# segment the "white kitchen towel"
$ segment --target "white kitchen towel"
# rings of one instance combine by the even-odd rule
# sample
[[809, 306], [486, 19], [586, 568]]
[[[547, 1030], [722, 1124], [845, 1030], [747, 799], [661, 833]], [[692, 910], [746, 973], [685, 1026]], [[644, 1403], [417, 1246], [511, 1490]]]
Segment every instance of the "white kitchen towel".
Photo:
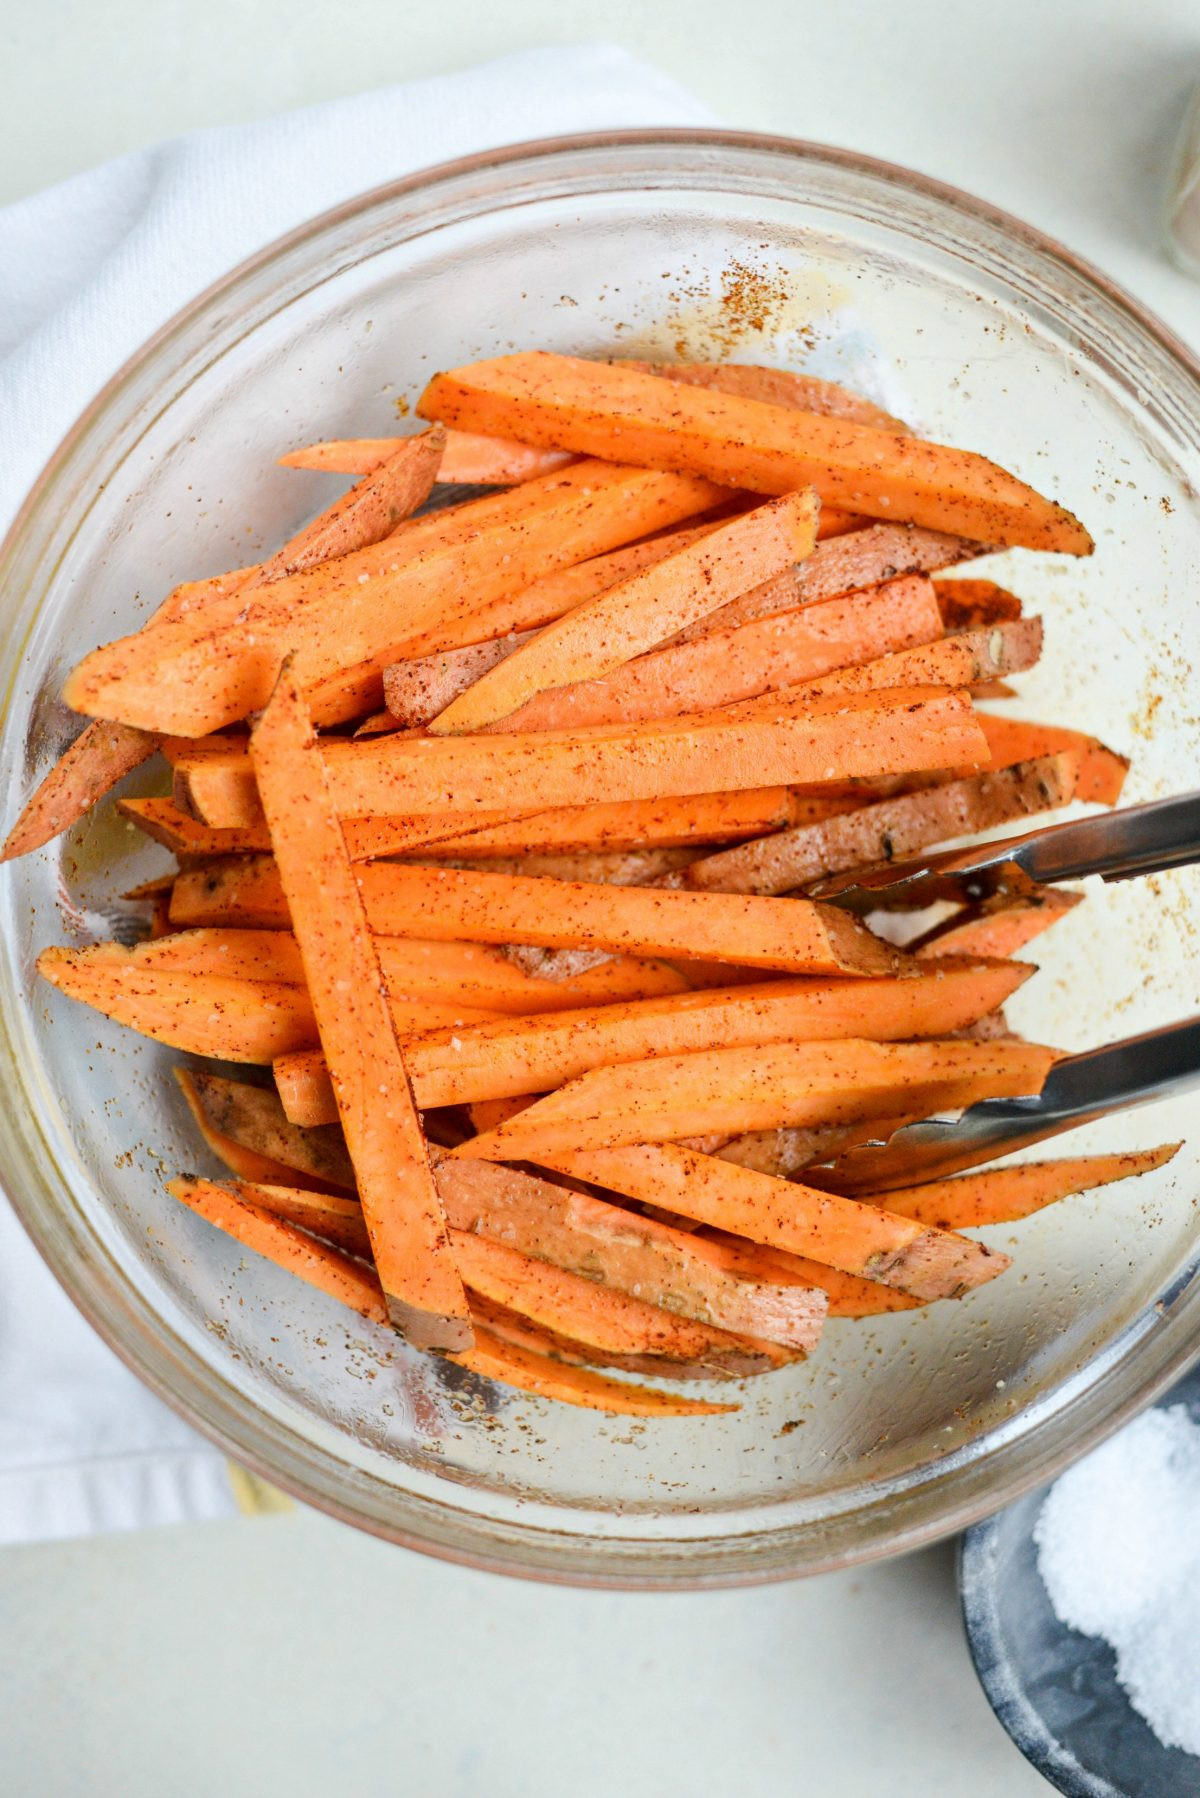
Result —
[[[268, 241], [356, 193], [446, 159], [535, 137], [599, 129], [711, 123], [710, 115], [664, 76], [611, 46], [587, 46], [517, 54], [457, 75], [396, 86], [255, 125], [202, 132], [123, 158], [0, 211], [0, 534], [6, 528], [39, 470], [84, 405], [137, 347], [194, 294]], [[134, 1379], [86, 1325], [51, 1279], [0, 1195], [0, 1544], [228, 1515], [257, 1507], [253, 1486]]]

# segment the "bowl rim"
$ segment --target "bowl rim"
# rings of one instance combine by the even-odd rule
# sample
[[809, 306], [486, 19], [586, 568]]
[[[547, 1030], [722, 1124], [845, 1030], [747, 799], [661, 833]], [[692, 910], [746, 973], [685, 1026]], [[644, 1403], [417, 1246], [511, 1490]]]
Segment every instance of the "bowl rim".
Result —
[[[384, 1521], [315, 1487], [299, 1473], [281, 1469], [172, 1386], [167, 1373], [122, 1339], [92, 1295], [67, 1282], [41, 1222], [30, 1215], [22, 1197], [6, 1192], [18, 1220], [67, 1296], [118, 1358], [169, 1407], [226, 1454], [301, 1502], [377, 1537], [460, 1565], [544, 1582], [607, 1589], [714, 1589], [771, 1583], [901, 1555], [961, 1531], [1049, 1481], [1163, 1393], [1200, 1357], [1200, 1329], [1160, 1348], [1158, 1361], [1132, 1392], [1095, 1403], [1125, 1360], [1140, 1317], [1129, 1319], [1110, 1343], [1055, 1390], [1063, 1396], [1055, 1414], [1066, 1438], [1034, 1467], [1008, 1473], [996, 1488], [962, 1498], [917, 1521], [907, 1515], [928, 1487], [854, 1507], [852, 1515], [865, 1516], [878, 1504], [895, 1507], [890, 1525], [868, 1539], [824, 1549], [804, 1557], [722, 1567], [720, 1550], [771, 1537], [770, 1529], [676, 1542], [616, 1537], [606, 1543], [626, 1565], [571, 1564], [570, 1546], [594, 1548], [601, 1539], [509, 1520], [495, 1552], [450, 1541], [432, 1522], [435, 1517], [467, 1516], [448, 1499], [404, 1493], [408, 1522]], [[542, 137], [446, 160], [368, 189], [306, 220], [231, 267], [165, 320], [110, 376], [59, 440], [0, 539], [1, 564], [37, 516], [44, 496], [80, 444], [138, 369], [183, 333], [216, 302], [317, 234], [335, 229], [380, 206], [474, 174], [594, 151], [667, 147], [753, 152], [866, 175], [966, 215], [1064, 269], [1123, 315], [1200, 388], [1200, 358], [1162, 320], [1098, 268], [1038, 228], [952, 184], [891, 161], [787, 135], [698, 127], [648, 127]], [[1196, 1285], [1192, 1266], [1154, 1306], [1161, 1324], [1175, 1323], [1174, 1301]], [[166, 1363], [193, 1360], [191, 1352], [159, 1318]], [[549, 1562], [528, 1554], [538, 1543], [549, 1547]], [[1097, 1413], [1080, 1421], [1078, 1414], [1090, 1399]], [[568, 1547], [567, 1557], [551, 1546], [556, 1538]], [[129, 1309], [118, 1291], [118, 1309]], [[1085, 1368], [1097, 1376], [1082, 1382]], [[706, 1548], [709, 1558], [692, 1562]]]

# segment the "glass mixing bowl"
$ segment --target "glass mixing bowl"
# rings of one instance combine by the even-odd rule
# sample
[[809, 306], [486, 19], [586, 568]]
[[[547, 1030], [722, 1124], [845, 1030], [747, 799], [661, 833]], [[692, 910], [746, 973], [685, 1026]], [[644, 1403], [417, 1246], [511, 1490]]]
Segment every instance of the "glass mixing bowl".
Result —
[[[1189, 659], [1200, 642], [1200, 370], [1183, 349], [1104, 280], [1025, 227], [955, 192], [896, 168], [797, 142], [721, 133], [659, 132], [540, 143], [439, 168], [363, 197], [280, 242], [205, 294], [147, 345], [90, 407], [53, 459], [4, 547], [3, 763], [10, 798], [22, 797], [73, 731], [57, 697], [64, 672], [87, 648], [135, 627], [175, 581], [242, 563], [281, 539], [332, 492], [324, 477], [277, 468], [284, 449], [320, 437], [388, 433], [434, 369], [521, 346], [776, 361], [847, 379], [936, 437], [987, 452], [1083, 514], [1099, 544], [1090, 563], [1019, 554], [993, 561], [1048, 618], [1046, 660], [1023, 680], [1020, 707], [1094, 731], [1135, 756], [1127, 798], [1153, 798], [1194, 780], [1200, 725]], [[395, 1541], [498, 1570], [576, 1582], [664, 1586], [760, 1581], [898, 1551], [957, 1528], [1046, 1478], [1178, 1374], [1200, 1342], [1195, 1221], [1200, 1134], [1162, 1174], [1062, 1204], [992, 1239], [1017, 1248], [1013, 1271], [966, 1301], [867, 1322], [835, 1322], [811, 1362], [748, 1385], [736, 1415], [642, 1424], [533, 1401], [416, 1355], [240, 1249], [163, 1194], [165, 1175], [206, 1165], [167, 1071], [175, 1056], [37, 985], [32, 962], [42, 945], [111, 935], [128, 913], [114, 896], [165, 864], [107, 805], [68, 838], [3, 871], [0, 1008], [3, 1067], [0, 1178], [48, 1263], [94, 1325], [148, 1383], [232, 1454], [309, 1502]], [[1186, 872], [1102, 892], [1037, 945], [1045, 970], [1012, 1008], [1019, 1029], [1065, 1047], [1082, 1047], [1186, 1014], [1200, 1003], [1200, 886]], [[1185, 1136], [1194, 1100], [1090, 1129], [1089, 1149]]]

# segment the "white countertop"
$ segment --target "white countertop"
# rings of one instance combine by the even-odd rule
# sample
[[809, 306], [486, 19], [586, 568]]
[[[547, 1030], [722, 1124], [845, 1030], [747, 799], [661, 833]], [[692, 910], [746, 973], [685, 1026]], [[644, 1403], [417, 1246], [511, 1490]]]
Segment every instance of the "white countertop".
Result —
[[[257, 1798], [261, 1795], [454, 1798], [658, 1798], [659, 1794], [908, 1798], [932, 1793], [1009, 1798], [1048, 1789], [1002, 1735], [974, 1679], [964, 1644], [948, 1547], [881, 1567], [753, 1592], [667, 1597], [573, 1592], [508, 1582], [405, 1554], [298, 1511], [291, 1515], [0, 1552], [0, 1786], [5, 1798]], [[453, 69], [505, 50], [605, 36], [659, 64], [733, 125], [832, 141], [921, 168], [1019, 213], [1102, 266], [1200, 346], [1200, 293], [1157, 254], [1157, 210], [1170, 142], [1187, 90], [1200, 80], [1200, 17], [1194, 0], [957, 0], [760, 0], [749, 12], [710, 0], [613, 0], [597, 15], [568, 0], [460, 0], [442, 7], [367, 0], [337, 10], [316, 0], [105, 0], [52, 0], [5, 17], [5, 104], [0, 110], [0, 203], [129, 148], [195, 126], [234, 122], [380, 83]]]

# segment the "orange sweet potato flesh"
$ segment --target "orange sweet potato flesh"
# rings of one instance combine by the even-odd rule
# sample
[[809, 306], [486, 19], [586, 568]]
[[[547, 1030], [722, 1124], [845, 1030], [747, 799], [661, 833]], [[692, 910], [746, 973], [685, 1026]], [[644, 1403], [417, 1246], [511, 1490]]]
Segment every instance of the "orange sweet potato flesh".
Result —
[[1086, 733], [1051, 725], [981, 713], [978, 721], [988, 741], [990, 765], [996, 768], [1051, 755], [1074, 752], [1080, 760], [1074, 798], [1082, 802], [1112, 805], [1119, 799], [1129, 767], [1129, 761]]
[[287, 668], [256, 727], [250, 744], [256, 777], [355, 1176], [375, 1262], [393, 1325], [418, 1347], [448, 1350], [470, 1346], [472, 1338], [467, 1301], [453, 1260], [424, 1139], [408, 1085], [380, 967], [356, 881], [325, 780], [314, 731], [294, 676]]
[[[572, 459], [568, 451], [538, 450], [507, 440], [450, 431], [445, 434], [445, 446], [437, 473], [437, 481], [457, 484], [510, 485], [553, 471]], [[413, 439], [405, 435], [386, 438], [324, 441], [290, 452], [279, 459], [281, 466], [363, 476], [372, 473]]]
[[555, 853], [629, 851], [728, 841], [756, 836], [792, 822], [795, 806], [787, 786], [776, 786], [721, 793], [556, 808], [499, 822], [420, 848], [421, 861], [469, 856], [473, 858], [503, 858], [523, 852]]
[[473, 1232], [451, 1230], [451, 1240], [462, 1277], [474, 1302], [476, 1294], [529, 1320], [561, 1340], [580, 1345], [612, 1364], [628, 1365], [636, 1359], [639, 1371], [671, 1373], [665, 1363], [699, 1364], [698, 1370], [712, 1378], [755, 1371], [785, 1363], [789, 1357], [775, 1345], [736, 1336], [662, 1310], [615, 1288], [575, 1274]]
[[[953, 768], [986, 760], [986, 746], [968, 695], [936, 688], [891, 688], [878, 692], [799, 700], [746, 715], [728, 709], [648, 726], [601, 726], [588, 731], [533, 732], [433, 739], [399, 736], [325, 743], [324, 763], [338, 810], [353, 818], [493, 809], [498, 793], [514, 811], [681, 796], [775, 785], [822, 785], [858, 777]], [[255, 819], [257, 807], [252, 771], [243, 751], [231, 747], [218, 757], [206, 754], [187, 770], [193, 800], [208, 824], [237, 827]]]
[[361, 471], [365, 478], [296, 534], [265, 562], [177, 587], [151, 616], [146, 631], [174, 622], [189, 620], [195, 630], [203, 631], [205, 621], [232, 592], [246, 593], [293, 574], [371, 546], [392, 535], [421, 506], [431, 490], [448, 434], [442, 429], [394, 440], [370, 468]]
[[536, 1018], [515, 1018], [429, 1036], [407, 1047], [406, 1063], [419, 1105], [429, 1107], [548, 1091], [596, 1067], [717, 1047], [791, 1040], [813, 1041], [851, 1036], [884, 1041], [950, 1034], [1004, 1003], [1032, 970], [1015, 963], [937, 963], [938, 978], [886, 977], [875, 980], [789, 980], [560, 1013]]
[[[155, 960], [156, 951], [174, 942], [173, 936], [128, 950], [110, 943], [83, 950], [50, 947], [39, 956], [37, 966], [42, 977], [66, 995], [155, 1040], [187, 1052], [236, 1062], [263, 1063], [318, 1043], [318, 1027], [308, 990], [293, 980], [202, 973]], [[490, 1008], [408, 1000], [396, 995], [387, 1001], [393, 1028], [406, 1038], [425, 1030], [490, 1020], [495, 1014]]]
[[985, 902], [976, 912], [955, 915], [944, 925], [936, 926], [911, 945], [913, 952], [921, 960], [954, 955], [975, 955], [1004, 958], [1013, 956], [1082, 901], [1083, 894], [1052, 888], [1043, 888], [1014, 900], [1006, 895]]
[[1070, 803], [1074, 790], [1078, 761], [1070, 754], [1043, 758], [896, 797], [705, 857], [670, 876], [671, 884], [690, 890], [775, 894], [789, 892], [828, 875], [914, 855], [935, 844]]
[[150, 1037], [181, 1050], [231, 1061], [264, 1063], [316, 1041], [316, 1029], [306, 990], [289, 983], [180, 973], [141, 966], [132, 952], [103, 944], [103, 954], [50, 947], [38, 957], [38, 973], [61, 992]]
[[704, 711], [805, 682], [851, 666], [935, 640], [943, 628], [931, 585], [924, 576], [912, 576], [763, 618], [646, 653], [601, 678], [544, 692], [502, 721], [504, 730], [559, 730], [619, 722], [632, 723]]
[[705, 1234], [718, 1241], [731, 1261], [747, 1276], [770, 1279], [786, 1277], [807, 1283], [821, 1290], [826, 1296], [828, 1318], [872, 1316], [920, 1307], [926, 1302], [898, 1289], [864, 1277], [835, 1270], [809, 1258], [751, 1243], [723, 1232], [705, 1230]]
[[865, 1203], [885, 1206], [889, 1212], [932, 1226], [948, 1229], [968, 1229], [1017, 1221], [1062, 1198], [1156, 1170], [1170, 1161], [1182, 1145], [1174, 1142], [1148, 1151], [1023, 1163], [998, 1169], [987, 1169], [923, 1185], [891, 1191], [877, 1198], [864, 1194]]
[[698, 1322], [809, 1352], [819, 1339], [825, 1303], [800, 1283], [745, 1280], [734, 1273], [725, 1250], [604, 1201], [517, 1170], [475, 1162], [443, 1160], [438, 1169], [439, 1190], [452, 1228], [493, 1238], [532, 1256]]
[[284, 1055], [274, 1060], [273, 1071], [277, 1091], [285, 1116], [292, 1124], [306, 1129], [337, 1123], [339, 1114], [324, 1057], [318, 1049], [307, 1049]]
[[591, 1182], [717, 1228], [902, 1290], [926, 1301], [956, 1297], [1005, 1271], [1009, 1258], [947, 1230], [850, 1199], [830, 1203], [831, 1195], [677, 1146], [659, 1144], [561, 1154], [548, 1159], [553, 1170]]
[[174, 1075], [202, 1132], [211, 1132], [267, 1160], [284, 1172], [269, 1176], [246, 1173], [241, 1177], [291, 1184], [317, 1191], [355, 1192], [355, 1178], [342, 1133], [335, 1126], [304, 1130], [288, 1122], [275, 1090], [203, 1072], [176, 1068]]
[[[788, 972], [874, 976], [897, 971], [906, 961], [841, 909], [795, 900], [783, 904], [735, 895], [688, 894], [445, 868], [373, 863], [359, 871], [359, 889], [375, 936], [501, 944], [526, 942], [635, 956], [727, 961]], [[291, 914], [277, 868], [268, 856], [182, 873], [174, 883], [170, 915], [177, 926], [244, 924], [253, 927], [286, 927]]]
[[187, 858], [227, 856], [269, 851], [270, 839], [265, 823], [237, 829], [213, 829], [186, 813], [171, 800], [164, 798], [141, 798], [118, 801], [118, 810], [148, 836], [178, 856]]
[[1043, 630], [1041, 618], [1031, 617], [943, 637], [940, 641], [913, 646], [821, 676], [807, 686], [813, 694], [863, 691], [894, 686], [938, 685], [976, 687], [1002, 674], [1023, 672], [1035, 665], [1042, 652]]
[[0, 849], [0, 861], [13, 859], [37, 849], [73, 825], [120, 780], [156, 752], [160, 739], [157, 733], [99, 719], [89, 724], [54, 764], [22, 810]]
[[814, 547], [818, 508], [815, 494], [805, 491], [783, 497], [726, 522], [704, 538], [596, 596], [541, 631], [486, 673], [439, 714], [430, 727], [438, 732], [476, 730], [505, 718], [547, 689], [598, 679], [758, 584], [803, 560]]
[[625, 1372], [686, 1380], [723, 1380], [760, 1375], [801, 1357], [774, 1344], [758, 1343], [723, 1332], [711, 1331], [712, 1339], [735, 1344], [743, 1341], [748, 1347], [719, 1360], [714, 1354], [685, 1362], [651, 1353], [624, 1353], [600, 1349], [537, 1323], [516, 1309], [510, 1309], [469, 1288], [473, 1320], [504, 1343], [575, 1366], [617, 1368]]
[[312, 1189], [299, 1183], [296, 1175], [285, 1169], [281, 1176], [271, 1179], [240, 1176], [232, 1190], [243, 1200], [312, 1234], [369, 1264], [371, 1260], [370, 1242], [358, 1199]]
[[167, 1192], [242, 1244], [331, 1297], [348, 1306], [372, 1322], [387, 1324], [388, 1310], [375, 1270], [250, 1200], [257, 1188], [239, 1183], [231, 1188], [208, 1180], [185, 1176], [167, 1182]]
[[[549, 624], [612, 586], [699, 541], [718, 527], [719, 520], [710, 519], [673, 530], [666, 530], [541, 576], [518, 591], [478, 606], [460, 618], [442, 618], [411, 640], [395, 670], [385, 670], [385, 693], [389, 706], [411, 723], [424, 723], [434, 716], [466, 685], [456, 658], [468, 651], [489, 650], [495, 663], [529, 632]], [[466, 662], [473, 676], [484, 671], [477, 653]]]
[[650, 467], [685, 471], [757, 492], [782, 493], [811, 484], [826, 504], [870, 517], [896, 519], [993, 543], [1075, 554], [1089, 554], [1093, 540], [1072, 515], [984, 457], [844, 419], [827, 418], [721, 392], [682, 387], [639, 372], [545, 352], [525, 352], [435, 375], [418, 404], [419, 415], [461, 428], [521, 433], [527, 441], [564, 447], [595, 457], [620, 457]]
[[780, 613], [915, 574], [925, 574], [981, 553], [981, 546], [959, 536], [902, 525], [874, 524], [819, 544], [803, 564], [767, 582], [677, 635], [673, 643], [684, 643]]
[[983, 1098], [1038, 1093], [1052, 1063], [1054, 1051], [1022, 1042], [934, 1041], [896, 1044], [850, 1039], [814, 1043], [794, 1042], [724, 1048], [594, 1069], [542, 1099], [488, 1135], [475, 1137], [453, 1152], [457, 1157], [537, 1160], [539, 1153], [675, 1139], [695, 1134], [695, 1119], [704, 1118], [706, 1131], [731, 1135], [745, 1130], [845, 1122], [906, 1112], [921, 1116], [944, 1106], [966, 1105]]
[[752, 364], [683, 362], [669, 363], [617, 358], [616, 365], [693, 386], [715, 390], [832, 417], [843, 417], [899, 434], [908, 434], [908, 427], [901, 420], [843, 385], [792, 371]]
[[902, 969], [906, 960], [842, 910], [793, 899], [784, 904], [732, 895], [689, 894], [449, 869], [372, 864], [361, 871], [360, 886], [372, 929], [384, 936], [418, 936], [499, 944], [530, 943], [672, 959], [717, 960], [784, 972], [876, 976]]
[[735, 1405], [685, 1398], [675, 1394], [610, 1379], [582, 1367], [572, 1367], [510, 1341], [504, 1341], [481, 1323], [475, 1325], [475, 1347], [451, 1357], [461, 1365], [496, 1382], [542, 1397], [614, 1414], [656, 1418], [717, 1415], [739, 1409]]
[[433, 486], [446, 446], [446, 431], [437, 428], [403, 439], [381, 463], [267, 561], [246, 584], [248, 590], [380, 542], [423, 503]]
[[[667, 964], [614, 957], [569, 981], [541, 981], [527, 974], [494, 947], [466, 942], [376, 937], [376, 946], [388, 991], [412, 1009], [424, 1002], [454, 1008], [459, 1022], [464, 1021], [461, 1008], [481, 1013], [517, 1015], [574, 1010], [586, 1006], [659, 997], [688, 990], [684, 976]], [[130, 953], [140, 967], [198, 974], [222, 974], [241, 979], [262, 979], [303, 986], [303, 969], [294, 937], [288, 931], [202, 927], [175, 931], [164, 941], [140, 945]]]
[[[381, 468], [306, 527], [266, 563], [208, 583], [194, 583], [179, 591], [156, 613], [154, 623], [164, 623], [193, 611], [203, 616], [205, 608], [239, 588], [247, 591], [290, 573], [376, 542], [420, 505], [430, 490], [446, 433], [438, 426], [410, 439]], [[22, 812], [0, 851], [0, 861], [31, 851], [76, 822], [123, 777], [149, 758], [161, 742], [158, 731], [100, 719], [90, 723], [47, 775]]]
[[[722, 493], [704, 480], [627, 469], [603, 463], [580, 463], [515, 489], [414, 522], [398, 537], [256, 588], [251, 594], [238, 590], [204, 608], [200, 619], [176, 620], [92, 652], [69, 676], [63, 696], [75, 709], [188, 736], [202, 736], [247, 715], [268, 700], [285, 654], [293, 655], [294, 679], [307, 691], [333, 679], [332, 695], [314, 709], [323, 725], [360, 714], [382, 699], [382, 670], [434, 621], [460, 617], [487, 601], [515, 593], [539, 575], [575, 563], [711, 505]], [[341, 685], [346, 672], [366, 670], [374, 682], [371, 703], [364, 705], [361, 684]]]

